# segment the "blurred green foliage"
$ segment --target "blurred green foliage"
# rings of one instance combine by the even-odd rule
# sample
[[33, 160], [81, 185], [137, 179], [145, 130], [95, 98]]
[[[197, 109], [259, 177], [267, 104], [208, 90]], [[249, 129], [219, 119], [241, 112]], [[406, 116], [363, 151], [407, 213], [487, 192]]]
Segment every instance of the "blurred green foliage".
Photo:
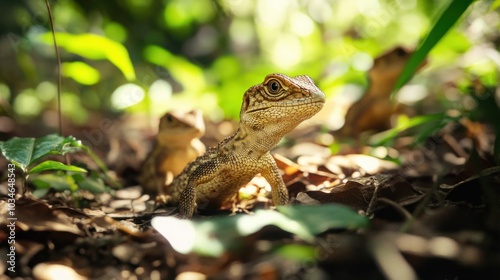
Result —
[[[457, 23], [462, 15], [472, 3], [475, 0], [464, 0], [462, 1], [451, 1], [441, 15], [440, 15], [427, 36], [422, 42], [409, 61], [399, 78], [395, 86], [395, 90], [400, 89], [413, 75], [426, 58], [428, 54], [434, 47], [453, 26], [453, 25]], [[396, 91], [394, 91], [392, 97], [395, 96]]]
[[[201, 108], [211, 119], [238, 118], [243, 91], [262, 80], [269, 72], [282, 72], [289, 75], [307, 74], [312, 77], [329, 97], [342, 94], [349, 84], [366, 86], [365, 72], [372, 66], [372, 58], [397, 45], [413, 47], [428, 33], [434, 20], [450, 1], [431, 1], [359, 0], [355, 1], [279, 0], [164, 0], [88, 1], [66, 0], [52, 2], [57, 39], [62, 51], [63, 69], [63, 114], [77, 124], [84, 124], [93, 112], [123, 112], [160, 114], [172, 108], [180, 109]], [[48, 15], [43, 1], [1, 1], [0, 6], [0, 101], [0, 115], [9, 115], [19, 122], [31, 121], [57, 109], [55, 97], [56, 61], [50, 33]], [[437, 44], [430, 53], [430, 65], [413, 82], [426, 86], [431, 101], [420, 100], [422, 113], [442, 111], [435, 108], [437, 104], [445, 109], [460, 98], [460, 93], [450, 91], [446, 83], [453, 82], [467, 88], [476, 77], [489, 86], [498, 84], [499, 54], [499, 28], [498, 1], [476, 1], [465, 14], [463, 20]]]

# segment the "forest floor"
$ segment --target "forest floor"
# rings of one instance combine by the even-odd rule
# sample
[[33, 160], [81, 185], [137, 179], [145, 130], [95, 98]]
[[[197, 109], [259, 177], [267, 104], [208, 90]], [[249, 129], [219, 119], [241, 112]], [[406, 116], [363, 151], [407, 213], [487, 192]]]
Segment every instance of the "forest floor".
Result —
[[[122, 129], [101, 139], [104, 144], [92, 148], [106, 160], [112, 176], [125, 187], [105, 193], [98, 194], [82, 190], [73, 193], [52, 191], [40, 198], [29, 195], [17, 197], [15, 208], [17, 221], [14, 229], [5, 226], [10, 222], [2, 218], [0, 257], [0, 278], [51, 279], [418, 279], [493, 279], [500, 275], [500, 167], [494, 164], [491, 155], [494, 135], [489, 127], [481, 123], [461, 122], [448, 125], [418, 145], [411, 145], [414, 139], [410, 136], [396, 138], [390, 147], [371, 147], [355, 142], [339, 144], [336, 152], [332, 154], [330, 148], [321, 144], [332, 138], [329, 132], [322, 131], [315, 126], [303, 126], [295, 130], [273, 152], [289, 191], [292, 204], [316, 207], [319, 220], [336, 219], [321, 212], [320, 205], [345, 205], [370, 221], [365, 227], [326, 228], [312, 239], [305, 240], [275, 224], [269, 224], [249, 234], [240, 234], [232, 241], [236, 246], [224, 248], [220, 254], [195, 252], [181, 253], [150, 224], [154, 216], [169, 216], [176, 213], [176, 207], [155, 208], [151, 196], [145, 195], [135, 179], [142, 160], [147, 152], [152, 134], [139, 139], [129, 135]], [[256, 177], [228, 204], [215, 214], [194, 216], [196, 221], [209, 221], [233, 215], [239, 217], [255, 215], [257, 209], [271, 209], [272, 205], [266, 181]], [[207, 123], [207, 134], [202, 140], [210, 147], [234, 129], [234, 122]], [[71, 155], [71, 161], [83, 163], [90, 169], [96, 168], [85, 154]], [[11, 234], [15, 235], [15, 263], [9, 263], [10, 246], [6, 243]], [[223, 223], [208, 224], [220, 228], [226, 238], [234, 237], [233, 228]], [[86, 139], [82, 129], [68, 130], [79, 139]], [[7, 213], [7, 200], [2, 198], [0, 205], [2, 217]], [[0, 189], [2, 197], [6, 198], [6, 181]], [[400, 161], [381, 160], [389, 156]], [[13, 264], [16, 272], [9, 271]]]

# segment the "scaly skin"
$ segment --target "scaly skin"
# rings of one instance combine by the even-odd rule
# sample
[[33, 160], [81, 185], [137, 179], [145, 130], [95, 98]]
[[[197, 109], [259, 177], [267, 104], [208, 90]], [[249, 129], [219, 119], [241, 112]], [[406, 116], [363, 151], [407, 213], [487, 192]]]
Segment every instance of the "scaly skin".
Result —
[[201, 112], [199, 111], [192, 111], [185, 113], [169, 112], [160, 118], [159, 129], [153, 149], [146, 158], [142, 166], [139, 178], [141, 184], [146, 192], [152, 194], [165, 194], [167, 185], [171, 183], [174, 177], [181, 173], [188, 163], [192, 161], [205, 152], [205, 147], [199, 139], [204, 133], [205, 129]]
[[325, 95], [308, 76], [298, 76], [293, 78], [280, 74], [270, 74], [265, 79], [263, 83], [252, 87], [245, 92], [240, 113], [240, 124], [237, 131], [191, 163], [175, 178], [170, 186], [168, 197], [159, 197], [160, 200], [179, 205], [180, 217], [185, 218], [191, 218], [197, 206], [200, 209], [217, 209], [222, 204], [236, 194], [241, 186], [249, 182], [259, 172], [271, 184], [273, 201], [277, 205], [288, 205], [288, 191], [280, 175], [276, 164], [269, 151], [278, 143], [283, 136], [292, 130], [300, 123], [316, 114], [322, 107], [325, 101]]

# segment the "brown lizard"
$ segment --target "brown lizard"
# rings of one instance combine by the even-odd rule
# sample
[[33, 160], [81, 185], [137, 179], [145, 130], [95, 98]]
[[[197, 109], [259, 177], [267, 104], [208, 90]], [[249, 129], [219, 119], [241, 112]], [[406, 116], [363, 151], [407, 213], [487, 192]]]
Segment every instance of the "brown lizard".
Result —
[[[375, 59], [372, 68], [368, 71], [369, 81], [369, 86], [364, 95], [347, 110], [344, 126], [336, 133], [341, 136], [356, 137], [362, 132], [370, 130], [381, 131], [390, 128], [390, 120], [391, 116], [400, 110], [400, 106], [389, 99], [390, 95], [397, 80], [414, 52], [402, 47], [397, 47], [380, 56]], [[427, 63], [425, 62], [416, 70], [418, 71]]]
[[201, 112], [196, 110], [185, 113], [169, 112], [160, 118], [158, 135], [155, 138], [154, 146], [152, 150], [148, 155], [143, 163], [139, 177], [140, 182], [146, 192], [152, 194], [158, 194], [165, 193], [167, 185], [171, 183], [174, 177], [181, 173], [185, 166], [192, 161], [205, 152], [205, 145], [198, 139], [204, 134], [205, 128]]
[[216, 209], [235, 194], [243, 184], [247, 183], [256, 175], [260, 173], [268, 182], [272, 189], [272, 199], [276, 205], [288, 205], [288, 192], [274, 160], [269, 151], [280, 141], [283, 136], [292, 130], [300, 123], [316, 114], [322, 107], [325, 101], [325, 95], [308, 76], [298, 76], [293, 78], [280, 74], [271, 74], [265, 77], [264, 82], [248, 89], [244, 94], [240, 114], [240, 120], [239, 127], [235, 133], [225, 139], [216, 146], [209, 148], [207, 152], [186, 166], [183, 172], [174, 178], [169, 190], [169, 196], [161, 196], [157, 198], [172, 204], [179, 205], [180, 217], [185, 218], [190, 218], [196, 209]]

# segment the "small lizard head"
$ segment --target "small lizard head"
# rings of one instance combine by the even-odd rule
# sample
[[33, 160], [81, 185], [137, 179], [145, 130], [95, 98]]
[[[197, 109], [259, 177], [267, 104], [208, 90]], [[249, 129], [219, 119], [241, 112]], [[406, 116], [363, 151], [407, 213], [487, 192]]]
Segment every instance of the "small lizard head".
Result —
[[265, 78], [263, 83], [252, 87], [245, 93], [242, 106], [240, 113], [240, 118], [241, 124], [249, 126], [255, 130], [270, 130], [269, 132], [280, 130], [279, 132], [287, 133], [293, 129], [301, 122], [313, 116], [322, 108], [325, 101], [325, 95], [314, 83], [312, 79], [307, 76], [297, 76], [292, 78], [282, 74], [270, 74]]
[[[414, 52], [414, 50], [399, 46], [395, 48], [390, 50], [376, 58], [372, 67], [368, 72], [371, 83], [376, 84], [376, 86], [388, 86], [392, 89], [398, 78], [401, 74]], [[416, 72], [417, 72], [427, 64], [427, 58], [417, 67]]]
[[205, 127], [201, 111], [197, 110], [193, 110], [185, 113], [179, 112], [174, 111], [168, 112], [160, 118], [159, 129], [158, 134], [158, 138], [170, 139], [172, 137], [176, 137], [178, 138], [183, 136], [189, 139], [200, 137], [205, 133]]

